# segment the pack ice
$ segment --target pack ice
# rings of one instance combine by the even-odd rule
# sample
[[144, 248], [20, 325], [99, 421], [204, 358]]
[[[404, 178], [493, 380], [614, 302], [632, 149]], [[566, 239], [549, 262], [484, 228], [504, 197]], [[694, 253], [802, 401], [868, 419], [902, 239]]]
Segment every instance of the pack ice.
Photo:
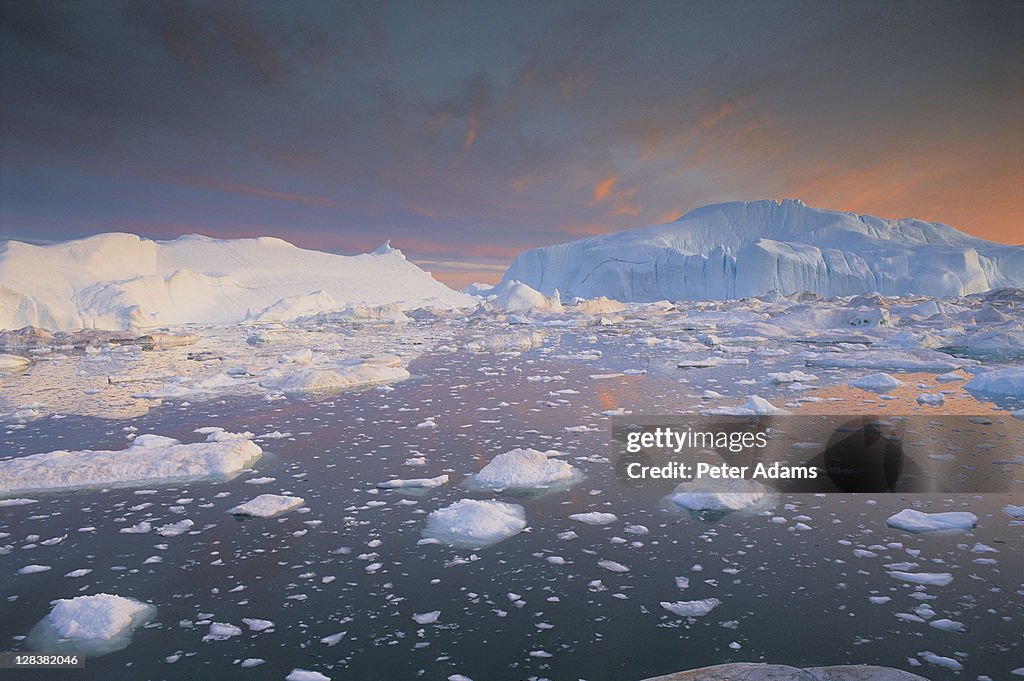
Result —
[[121, 487], [231, 477], [248, 468], [262, 455], [262, 448], [242, 436], [234, 437], [217, 428], [210, 434], [207, 442], [186, 444], [171, 438], [155, 435], [143, 435], [136, 438], [128, 448], [118, 451], [91, 450], [71, 451], [60, 450], [0, 461], [0, 496], [9, 496], [21, 493], [103, 487]]
[[911, 219], [894, 220], [809, 207], [799, 200], [721, 203], [697, 209], [671, 223], [613, 233], [528, 251], [518, 256], [504, 276], [504, 282], [519, 281], [546, 295], [589, 297], [605, 296], [624, 301], [735, 299], [763, 295], [773, 291], [786, 295], [805, 290], [830, 298], [878, 291], [885, 295], [926, 294], [938, 296], [961, 296], [1003, 287], [1024, 288], [1024, 247], [998, 244], [969, 236], [946, 225]]
[[356, 306], [380, 306], [398, 303], [406, 307], [475, 305], [472, 297], [451, 290], [409, 261], [388, 243], [369, 254], [346, 256], [302, 249], [280, 239], [266, 237], [223, 241], [193, 234], [168, 241], [156, 241], [125, 233], [110, 233], [41, 247], [15, 241], [0, 242], [0, 328], [15, 329], [32, 326], [59, 332], [84, 328], [127, 329], [186, 324], [228, 324], [251, 320], [283, 320]]

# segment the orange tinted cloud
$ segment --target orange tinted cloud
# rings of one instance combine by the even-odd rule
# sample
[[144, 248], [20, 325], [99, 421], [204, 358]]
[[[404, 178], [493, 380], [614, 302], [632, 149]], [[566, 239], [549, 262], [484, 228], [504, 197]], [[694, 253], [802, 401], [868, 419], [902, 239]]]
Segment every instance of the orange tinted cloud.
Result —
[[479, 120], [477, 112], [472, 112], [467, 117], [467, 128], [464, 143], [464, 149], [469, 149], [477, 137], [479, 129]]
[[237, 183], [226, 182], [205, 178], [200, 180], [197, 184], [222, 191], [281, 201], [295, 202], [318, 207], [337, 207], [337, 203], [330, 199], [319, 197], [284, 192], [266, 188]]
[[600, 202], [606, 200], [609, 196], [617, 180], [617, 176], [613, 175], [598, 183], [593, 190], [594, 200]]

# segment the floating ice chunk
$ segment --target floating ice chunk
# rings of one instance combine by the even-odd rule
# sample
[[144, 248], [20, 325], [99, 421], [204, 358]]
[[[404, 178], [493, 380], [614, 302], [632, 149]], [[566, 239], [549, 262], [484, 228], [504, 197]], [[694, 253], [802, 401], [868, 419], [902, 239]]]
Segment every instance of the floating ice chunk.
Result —
[[18, 570], [18, 574], [24, 575], [38, 573], [48, 571], [52, 569], [51, 566], [34, 564], [30, 564], [23, 567]]
[[736, 407], [717, 407], [709, 410], [704, 414], [718, 416], [743, 416], [789, 414], [789, 412], [783, 409], [776, 407], [767, 400], [759, 396], [748, 396], [748, 400], [744, 405]]
[[415, 614], [411, 617], [416, 623], [421, 625], [432, 624], [437, 621], [442, 611], [438, 610], [419, 614]]
[[1024, 506], [1006, 505], [1002, 509], [1005, 514], [1013, 518], [1024, 518]]
[[558, 313], [564, 311], [557, 290], [552, 297], [546, 296], [527, 285], [513, 280], [498, 285], [489, 292], [489, 297], [485, 305], [493, 309], [509, 312], [525, 312]]
[[194, 524], [192, 520], [188, 519], [183, 520], [178, 522], [165, 525], [159, 527], [155, 530], [159, 535], [169, 537], [179, 536], [192, 528]]
[[525, 512], [522, 506], [490, 500], [463, 499], [444, 508], [433, 511], [428, 517], [426, 526], [423, 532], [424, 537], [437, 539], [453, 546], [463, 548], [486, 547], [497, 543], [522, 531], [526, 527]]
[[466, 349], [473, 352], [506, 352], [513, 351], [524, 352], [540, 346], [543, 342], [544, 336], [540, 331], [513, 333], [495, 334], [479, 340], [472, 341], [466, 344]]
[[929, 625], [935, 628], [946, 631], [959, 632], [965, 631], [965, 625], [961, 622], [945, 618], [943, 619], [938, 619], [929, 621]]
[[880, 392], [888, 391], [902, 385], [901, 381], [887, 373], [882, 372], [864, 376], [854, 380], [849, 383], [850, 386], [859, 389]]
[[817, 376], [797, 370], [790, 372], [782, 372], [768, 373], [767, 376], [768, 381], [774, 384], [780, 384], [802, 382], [811, 382], [819, 380]]
[[612, 300], [606, 297], [601, 296], [594, 298], [580, 301], [572, 309], [583, 314], [593, 315], [617, 313], [625, 310], [625, 305], [616, 300]]
[[407, 479], [396, 479], [383, 482], [377, 484], [378, 488], [386, 489], [407, 488], [433, 488], [445, 485], [449, 480], [447, 473], [433, 478]]
[[0, 499], [0, 507], [4, 507], [26, 505], [38, 503], [38, 500], [25, 498], [13, 498], [9, 499]]
[[1004, 369], [993, 370], [977, 374], [965, 385], [965, 389], [972, 392], [1003, 396], [1014, 396], [1019, 397], [1024, 396], [1024, 367], [1012, 367]]
[[945, 398], [943, 394], [939, 393], [925, 393], [920, 395], [916, 398], [917, 404], [924, 406], [939, 406], [944, 404]]
[[922, 585], [931, 586], [945, 586], [953, 581], [953, 575], [949, 573], [913, 573], [896, 570], [891, 570], [888, 574], [892, 577], [901, 581]]
[[202, 641], [222, 641], [242, 634], [241, 628], [231, 624], [214, 622], [210, 624], [208, 634], [203, 637]]
[[606, 525], [618, 520], [617, 516], [611, 513], [593, 512], [579, 513], [570, 515], [569, 519], [584, 523], [590, 525]]
[[661, 607], [678, 616], [683, 617], [697, 617], [706, 615], [722, 603], [718, 598], [709, 598], [706, 599], [690, 601], [660, 602]]
[[253, 499], [233, 507], [226, 512], [237, 515], [246, 515], [264, 518], [268, 518], [291, 510], [300, 506], [305, 503], [303, 498], [295, 496], [286, 496], [271, 494], [262, 494]]
[[471, 478], [471, 485], [491, 489], [527, 489], [569, 482], [581, 477], [579, 471], [567, 462], [554, 458], [561, 453], [553, 450], [543, 452], [533, 449], [518, 448], [499, 454]]
[[299, 370], [293, 373], [284, 373], [264, 378], [260, 383], [261, 387], [288, 395], [302, 395], [306, 394], [334, 392], [346, 389], [393, 382], [408, 379], [411, 375], [404, 367], [368, 360], [357, 363], [330, 368], [315, 368]]
[[762, 484], [754, 480], [741, 479], [731, 480], [721, 480], [709, 479], [697, 481], [686, 481], [678, 484], [673, 492], [663, 498], [673, 506], [694, 511], [730, 511], [748, 508], [761, 502], [767, 495], [767, 490]]
[[941, 352], [925, 349], [896, 351], [887, 350], [855, 351], [817, 354], [806, 358], [807, 365], [814, 366], [840, 368], [859, 368], [883, 370], [896, 370], [926, 372], [951, 372], [963, 366], [969, 360], [959, 360]]
[[285, 681], [331, 681], [331, 678], [319, 672], [306, 670], [298, 668], [294, 668], [285, 678]]
[[122, 487], [231, 477], [251, 466], [262, 454], [261, 447], [248, 440], [183, 444], [170, 438], [152, 435], [144, 435], [135, 439], [127, 449], [119, 451], [55, 451], [0, 461], [0, 496], [21, 492], [61, 490], [111, 486]]
[[912, 509], [905, 509], [887, 519], [887, 525], [891, 527], [914, 533], [949, 530], [971, 530], [978, 522], [977, 516], [969, 512], [955, 512], [927, 513]]
[[272, 628], [275, 626], [273, 621], [253, 618], [242, 618], [242, 622], [252, 631], [259, 632]]
[[607, 560], [599, 560], [597, 564], [602, 568], [614, 572], [628, 572], [630, 568], [615, 561]]
[[21, 356], [8, 354], [0, 354], [0, 371], [20, 370], [26, 367], [31, 363], [29, 359]]
[[320, 639], [320, 642], [330, 647], [335, 645], [341, 641], [347, 634], [348, 631], [338, 632], [338, 633], [326, 636]]
[[98, 656], [122, 649], [129, 644], [132, 631], [144, 624], [155, 616], [156, 610], [154, 606], [124, 597], [102, 593], [57, 600], [49, 614], [38, 623], [29, 634], [27, 640], [32, 649], [52, 653], [76, 653]]
[[934, 665], [955, 671], [961, 671], [963, 668], [962, 664], [953, 658], [942, 656], [930, 651], [922, 651], [917, 654], [924, 660]]

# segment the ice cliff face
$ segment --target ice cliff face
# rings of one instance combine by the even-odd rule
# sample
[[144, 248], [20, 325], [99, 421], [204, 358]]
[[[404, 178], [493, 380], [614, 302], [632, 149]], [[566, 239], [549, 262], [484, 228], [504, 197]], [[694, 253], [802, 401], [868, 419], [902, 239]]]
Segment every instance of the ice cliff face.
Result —
[[1004, 287], [1024, 288], [1024, 247], [998, 244], [971, 237], [943, 224], [907, 219], [893, 220], [813, 208], [798, 200], [764, 201], [710, 205], [691, 212], [672, 223], [614, 233], [528, 251], [518, 256], [504, 276], [504, 281], [518, 280], [549, 296], [557, 289], [563, 297], [608, 297], [625, 301], [729, 299], [767, 294], [773, 290], [785, 294], [808, 290], [829, 298], [877, 291], [886, 295], [919, 294], [959, 296]]
[[309, 314], [350, 305], [382, 305], [396, 303], [408, 307], [472, 305], [472, 297], [452, 291], [406, 259], [400, 251], [385, 244], [368, 255], [346, 256], [302, 249], [277, 238], [221, 240], [191, 234], [171, 241], [155, 241], [124, 233], [110, 233], [47, 246], [36, 246], [14, 241], [0, 242], [0, 328], [15, 329], [30, 325], [58, 332], [85, 328], [126, 329], [183, 324], [223, 324], [240, 322], [272, 307], [296, 301], [303, 303], [302, 311]]

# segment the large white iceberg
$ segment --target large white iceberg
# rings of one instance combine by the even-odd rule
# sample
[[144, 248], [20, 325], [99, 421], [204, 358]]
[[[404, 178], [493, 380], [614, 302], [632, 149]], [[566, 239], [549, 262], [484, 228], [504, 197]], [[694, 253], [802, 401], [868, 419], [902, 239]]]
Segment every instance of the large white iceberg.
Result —
[[998, 369], [977, 374], [965, 385], [965, 389], [972, 392], [1001, 396], [1012, 396], [1017, 397], [1024, 396], [1024, 367], [1017, 366], [1003, 369]]
[[524, 507], [519, 505], [490, 500], [463, 499], [447, 507], [433, 511], [428, 517], [426, 526], [422, 533], [425, 537], [435, 539], [458, 548], [481, 548], [495, 544], [522, 531], [526, 526]]
[[498, 455], [471, 478], [471, 485], [491, 489], [529, 489], [570, 482], [580, 477], [579, 471], [567, 462], [554, 458], [560, 453], [553, 451], [542, 452], [531, 448], [522, 449], [518, 448]]
[[716, 204], [694, 210], [672, 223], [602, 235], [563, 244], [534, 249], [519, 255], [504, 276], [504, 281], [519, 281], [549, 296], [557, 289], [562, 295], [588, 298], [603, 296], [625, 301], [732, 299], [766, 294], [775, 291], [785, 295], [804, 290], [833, 298], [875, 291], [888, 295], [919, 293], [940, 296], [960, 296], [1002, 287], [1024, 288], [1024, 247], [997, 244], [966, 235], [946, 225], [910, 219], [893, 220], [809, 207], [799, 200], [761, 201]]
[[242, 438], [226, 438], [222, 430], [210, 434], [207, 442], [186, 444], [171, 438], [154, 435], [138, 436], [127, 449], [115, 451], [93, 450], [47, 452], [0, 461], [0, 497], [24, 493], [88, 488], [137, 486], [208, 479], [223, 479], [231, 477], [248, 468], [262, 455], [262, 449], [252, 441]]
[[157, 613], [154, 606], [128, 598], [104, 593], [56, 600], [49, 614], [40, 621], [29, 634], [27, 642], [34, 649], [49, 653], [77, 653], [96, 656], [122, 649], [129, 644], [133, 630], [149, 621]]
[[186, 324], [229, 324], [246, 320], [279, 321], [353, 305], [384, 305], [397, 302], [406, 307], [474, 305], [474, 298], [451, 290], [408, 261], [400, 251], [386, 245], [368, 254], [345, 256], [303, 249], [279, 239], [266, 237], [225, 241], [192, 234], [170, 241], [155, 241], [124, 233], [110, 233], [41, 247], [14, 241], [0, 242], [0, 328], [17, 329], [28, 325], [56, 331], [86, 328], [123, 329]]

